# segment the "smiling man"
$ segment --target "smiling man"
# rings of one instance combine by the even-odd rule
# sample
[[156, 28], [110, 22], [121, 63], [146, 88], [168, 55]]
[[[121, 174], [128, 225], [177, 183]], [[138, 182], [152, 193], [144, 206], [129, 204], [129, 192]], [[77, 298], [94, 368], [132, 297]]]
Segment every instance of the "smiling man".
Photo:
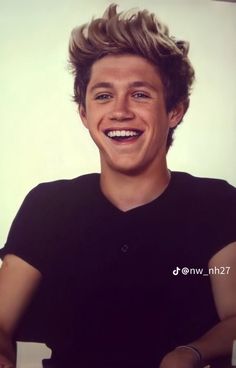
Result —
[[89, 24], [73, 30], [69, 48], [71, 65], [75, 76], [74, 95], [82, 121], [98, 148], [101, 161], [101, 174], [90, 174], [73, 179], [41, 184], [28, 194], [14, 221], [3, 252], [4, 260], [0, 275], [0, 367], [14, 366], [15, 355], [12, 343], [18, 322], [36, 290], [41, 302], [41, 318], [46, 330], [41, 335], [53, 352], [49, 367], [155, 368], [200, 368], [212, 360], [230, 356], [233, 341], [236, 337], [236, 264], [235, 189], [224, 181], [196, 177], [168, 170], [166, 156], [173, 139], [174, 130], [182, 120], [188, 107], [190, 90], [195, 74], [188, 58], [188, 43], [171, 38], [167, 27], [145, 10], [129, 15], [116, 13], [116, 6], [111, 5], [102, 18], [92, 20]]
[[[109, 199], [119, 208], [124, 211], [149, 202], [160, 194], [168, 184], [170, 177], [166, 164], [166, 145], [169, 129], [176, 127], [182, 118], [185, 110], [182, 101], [169, 112], [166, 111], [164, 89], [160, 73], [152, 63], [143, 57], [130, 54], [107, 55], [95, 62], [91, 70], [91, 76], [87, 89], [85, 104], [80, 106], [80, 114], [81, 118], [99, 149], [101, 161], [101, 186]], [[142, 192], [138, 191], [135, 196], [133, 191], [137, 186], [143, 188]], [[117, 192], [114, 196], [113, 191]]]

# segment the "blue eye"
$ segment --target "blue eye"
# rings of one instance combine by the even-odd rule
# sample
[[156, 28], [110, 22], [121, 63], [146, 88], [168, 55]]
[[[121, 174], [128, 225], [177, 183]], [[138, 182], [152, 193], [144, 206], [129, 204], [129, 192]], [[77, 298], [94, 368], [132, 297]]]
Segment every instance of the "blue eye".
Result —
[[102, 94], [98, 94], [100, 95], [95, 96], [95, 100], [107, 100], [111, 98], [112, 96], [110, 94], [104, 93]]
[[147, 93], [141, 92], [135, 92], [133, 95], [133, 97], [138, 98], [150, 98], [149, 95], [145, 94]]

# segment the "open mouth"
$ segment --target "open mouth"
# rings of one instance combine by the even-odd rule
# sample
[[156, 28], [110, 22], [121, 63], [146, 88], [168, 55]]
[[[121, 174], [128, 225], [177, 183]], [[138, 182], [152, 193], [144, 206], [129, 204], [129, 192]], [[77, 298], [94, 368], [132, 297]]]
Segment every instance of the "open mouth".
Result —
[[120, 130], [114, 130], [108, 129], [104, 132], [106, 136], [114, 140], [119, 141], [126, 141], [131, 140], [135, 138], [137, 138], [144, 132], [142, 131], [137, 129], [125, 130], [126, 129]]

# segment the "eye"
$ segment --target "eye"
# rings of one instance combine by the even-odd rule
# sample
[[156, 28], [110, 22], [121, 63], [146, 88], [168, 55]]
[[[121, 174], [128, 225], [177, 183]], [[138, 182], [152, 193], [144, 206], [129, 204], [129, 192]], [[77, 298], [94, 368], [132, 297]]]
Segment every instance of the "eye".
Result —
[[102, 100], [100, 101], [108, 100], [113, 97], [109, 94], [107, 93], [102, 93], [100, 94], [99, 94], [95, 96], [95, 100]]
[[134, 93], [131, 95], [135, 98], [139, 99], [143, 99], [150, 98], [150, 97], [147, 93], [142, 91], [139, 91]]

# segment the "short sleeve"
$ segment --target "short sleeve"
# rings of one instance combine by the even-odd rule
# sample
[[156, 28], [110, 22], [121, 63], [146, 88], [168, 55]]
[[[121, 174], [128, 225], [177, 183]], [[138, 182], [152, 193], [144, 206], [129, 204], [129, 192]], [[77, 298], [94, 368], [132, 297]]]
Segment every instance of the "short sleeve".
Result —
[[34, 267], [38, 269], [41, 273], [45, 273], [48, 267], [49, 267], [48, 260], [50, 244], [50, 240], [53, 231], [52, 226], [53, 210], [50, 204], [50, 200], [47, 195], [44, 189], [44, 184], [41, 184], [29, 192], [22, 204], [11, 226], [5, 246], [5, 247], [0, 250], [0, 258], [3, 258], [7, 254], [13, 254], [21, 258]]
[[220, 199], [220, 203], [219, 212], [220, 212], [219, 217], [221, 220], [218, 226], [218, 230], [220, 233], [221, 241], [223, 245], [227, 245], [233, 242], [236, 242], [236, 188], [224, 181], [224, 186], [222, 196]]

